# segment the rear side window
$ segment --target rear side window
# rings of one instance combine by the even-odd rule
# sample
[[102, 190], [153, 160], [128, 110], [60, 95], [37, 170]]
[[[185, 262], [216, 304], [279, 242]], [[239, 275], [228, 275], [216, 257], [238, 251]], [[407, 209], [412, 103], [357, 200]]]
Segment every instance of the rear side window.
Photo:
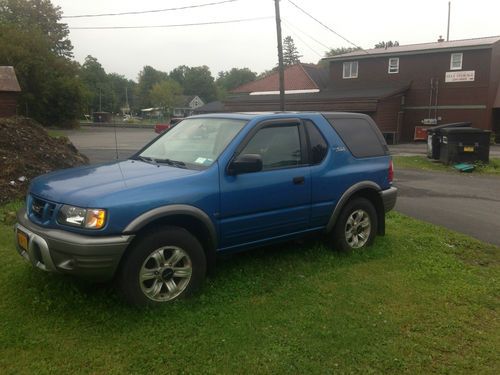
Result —
[[364, 119], [356, 118], [326, 118], [337, 132], [351, 152], [356, 158], [382, 156], [386, 155], [386, 144], [381, 142], [381, 134], [379, 138], [378, 129], [373, 128], [375, 127]]
[[320, 132], [314, 124], [310, 121], [305, 121], [305, 124], [309, 139], [311, 154], [311, 164], [317, 164], [321, 163], [324, 159], [327, 153], [328, 149], [327, 143]]

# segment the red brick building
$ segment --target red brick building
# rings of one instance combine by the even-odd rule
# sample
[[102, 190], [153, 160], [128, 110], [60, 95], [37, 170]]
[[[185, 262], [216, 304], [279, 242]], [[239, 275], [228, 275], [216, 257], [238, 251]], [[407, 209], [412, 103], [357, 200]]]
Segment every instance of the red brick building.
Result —
[[17, 114], [17, 100], [18, 96], [21, 91], [15, 72], [13, 67], [9, 66], [0, 66], [0, 117], [6, 117], [13, 116]]
[[[366, 113], [373, 117], [389, 141], [394, 142], [414, 140], [415, 127], [470, 120], [477, 127], [500, 132], [500, 37], [489, 37], [445, 42], [441, 40], [437, 42], [358, 51], [325, 59], [329, 65], [327, 79], [316, 85], [316, 91], [290, 92], [285, 97], [287, 110], [350, 111]], [[235, 95], [224, 103], [229, 111], [252, 110], [278, 110], [279, 98], [276, 92], [266, 94], [264, 90], [258, 89], [265, 83], [277, 91], [277, 73], [272, 80], [253, 82], [254, 86], [245, 85], [235, 90]], [[320, 72], [319, 67], [306, 64], [299, 64]], [[295, 87], [286, 80], [285, 90]], [[296, 69], [288, 75], [294, 76], [298, 74]], [[274, 87], [268, 84], [276, 81]]]

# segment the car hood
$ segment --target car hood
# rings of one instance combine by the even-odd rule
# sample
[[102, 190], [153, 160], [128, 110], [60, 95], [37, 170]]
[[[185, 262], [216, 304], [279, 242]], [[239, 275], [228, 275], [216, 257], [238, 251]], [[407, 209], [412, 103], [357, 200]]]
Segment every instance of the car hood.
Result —
[[200, 172], [198, 171], [179, 168], [163, 165], [156, 165], [134, 160], [125, 161], [67, 169], [54, 172], [40, 176], [33, 180], [30, 189], [30, 193], [54, 202], [71, 204], [86, 207], [91, 202], [99, 198], [111, 195], [116, 192], [164, 182], [177, 180]]

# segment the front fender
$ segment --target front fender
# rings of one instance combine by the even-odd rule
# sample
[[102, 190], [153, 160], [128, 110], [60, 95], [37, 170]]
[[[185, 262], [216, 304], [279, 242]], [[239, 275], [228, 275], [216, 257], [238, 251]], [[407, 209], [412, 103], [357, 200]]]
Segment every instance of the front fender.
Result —
[[174, 204], [175, 205], [162, 206], [149, 211], [142, 214], [130, 222], [125, 228], [122, 234], [132, 234], [137, 232], [149, 224], [157, 220], [171, 216], [178, 215], [185, 215], [190, 216], [202, 222], [208, 230], [214, 249], [217, 247], [217, 234], [215, 226], [211, 219], [205, 212], [198, 208], [190, 205]]

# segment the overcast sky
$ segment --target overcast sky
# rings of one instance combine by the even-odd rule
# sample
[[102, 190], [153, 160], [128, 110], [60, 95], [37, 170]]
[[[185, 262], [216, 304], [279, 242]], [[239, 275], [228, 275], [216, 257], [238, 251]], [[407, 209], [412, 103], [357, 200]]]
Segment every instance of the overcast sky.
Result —
[[[247, 67], [258, 73], [277, 65], [276, 36], [273, 0], [238, 0], [233, 2], [207, 7], [148, 14], [90, 18], [68, 18], [63, 20], [71, 27], [94, 26], [128, 26], [161, 25], [221, 21], [261, 17], [270, 17], [263, 20], [230, 24], [167, 28], [120, 30], [71, 30], [70, 38], [74, 46], [75, 59], [81, 63], [88, 54], [96, 57], [108, 72], [116, 72], [134, 80], [145, 64], [167, 72], [180, 65], [196, 66], [208, 64], [215, 78], [218, 71]], [[291, 0], [309, 13], [354, 43], [367, 49], [380, 41], [397, 40], [402, 44], [420, 43], [434, 41], [441, 35], [446, 36], [448, 0]], [[283, 37], [290, 35], [295, 41], [304, 62], [318, 62], [328, 47], [346, 47], [350, 45], [302, 13], [287, 0], [281, 0]], [[500, 35], [500, 0], [453, 0], [450, 39], [460, 39]], [[219, 0], [86, 0], [51, 0], [54, 4], [60, 6], [66, 16], [74, 15], [152, 10], [215, 2]]]

